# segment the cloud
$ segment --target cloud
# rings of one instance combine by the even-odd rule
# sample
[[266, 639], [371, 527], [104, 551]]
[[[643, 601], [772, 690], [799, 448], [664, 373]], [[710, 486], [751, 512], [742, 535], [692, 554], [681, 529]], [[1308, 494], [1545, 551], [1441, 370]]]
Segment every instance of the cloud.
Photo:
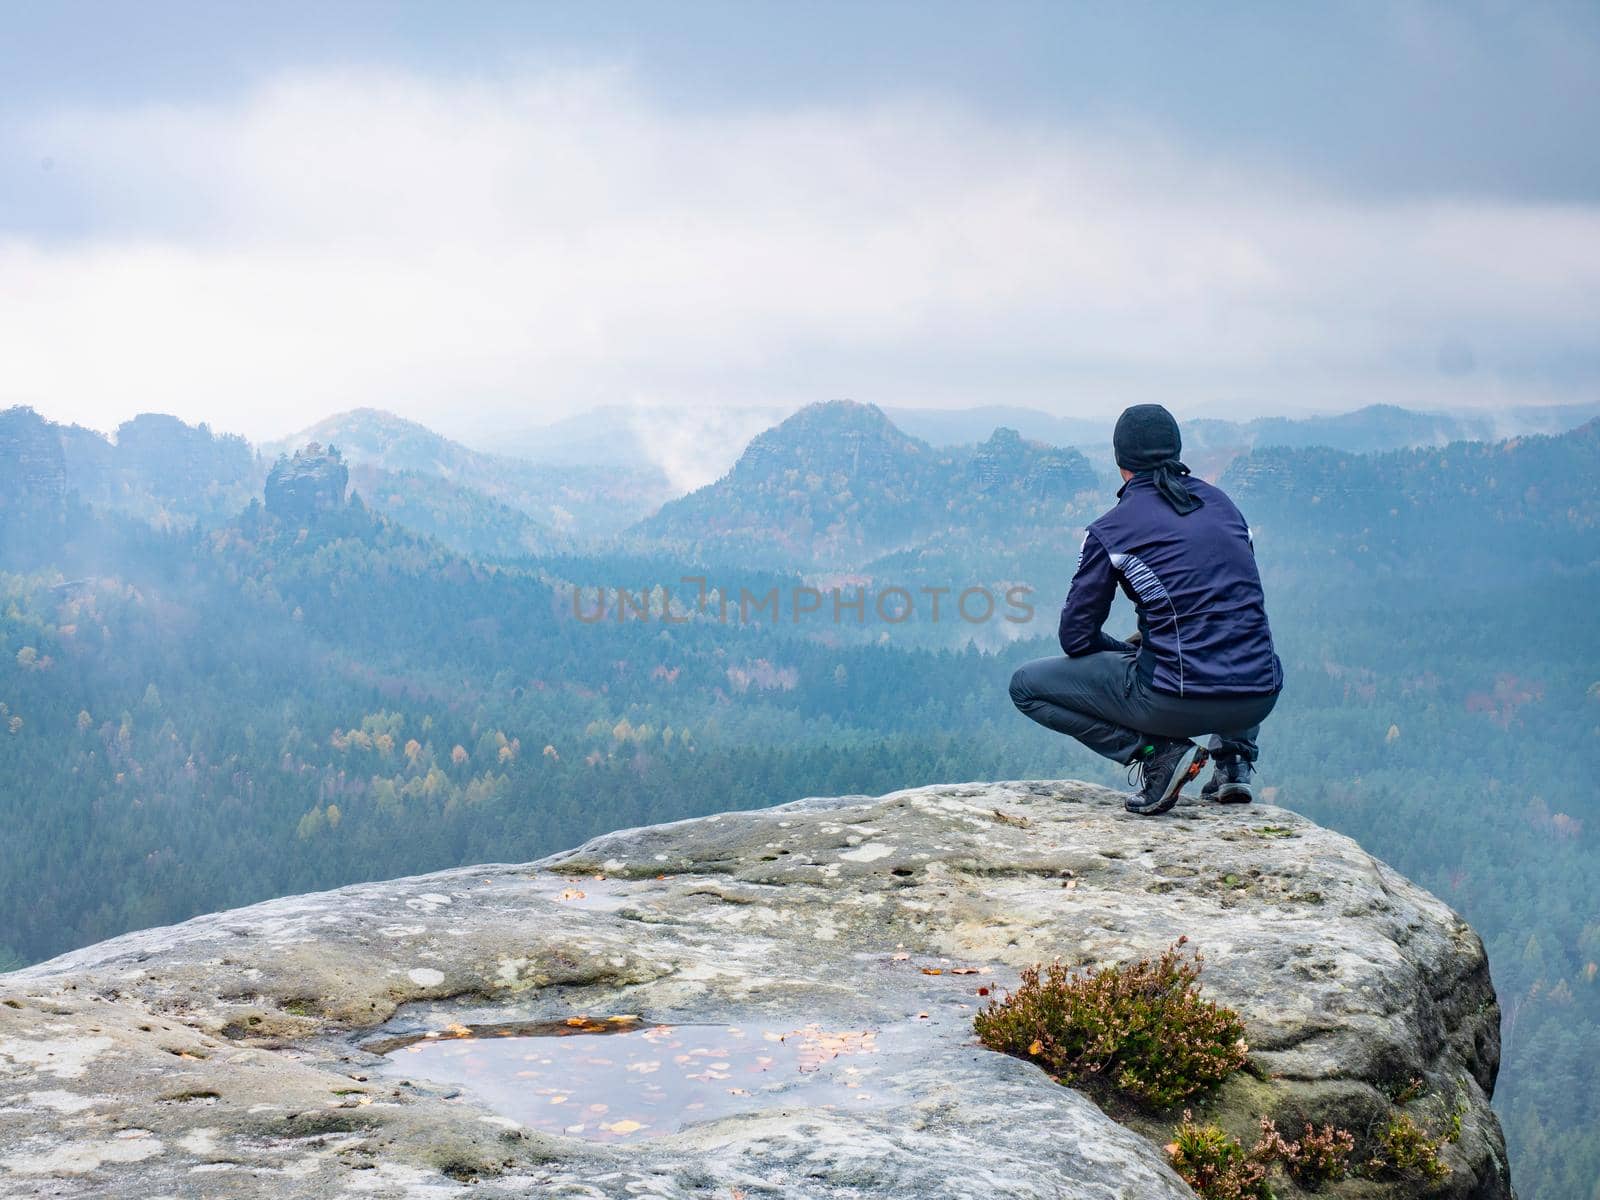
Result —
[[1600, 369], [1600, 209], [1469, 198], [1396, 199], [1335, 193], [1288, 175], [1198, 156], [1156, 134], [1002, 120], [930, 101], [734, 112], [666, 111], [615, 69], [539, 73], [496, 85], [373, 71], [285, 75], [245, 95], [213, 103], [48, 114], [9, 134], [10, 152], [53, 161], [50, 186], [85, 219], [71, 236], [0, 226], [0, 399], [102, 426], [152, 407], [260, 436], [281, 434], [336, 409], [371, 404], [458, 429], [533, 424], [590, 404], [780, 406], [846, 395], [890, 404], [1025, 403], [1078, 412], [1156, 396], [1195, 409], [1346, 407], [1379, 399], [1425, 405], [1545, 402], [1591, 395]]

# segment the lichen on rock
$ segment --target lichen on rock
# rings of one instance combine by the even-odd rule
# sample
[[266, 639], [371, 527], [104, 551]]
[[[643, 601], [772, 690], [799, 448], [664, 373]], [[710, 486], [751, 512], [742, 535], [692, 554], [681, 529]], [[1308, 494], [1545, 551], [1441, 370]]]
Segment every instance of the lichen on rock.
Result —
[[[1462, 1132], [1442, 1149], [1451, 1174], [1428, 1187], [1402, 1179], [1327, 1184], [1324, 1196], [1509, 1198], [1502, 1135], [1488, 1104], [1498, 1062], [1498, 1013], [1480, 940], [1453, 912], [1345, 839], [1283, 809], [1182, 807], [1166, 822], [1126, 818], [1117, 794], [1081, 783], [940, 785], [882, 796], [823, 799], [613, 833], [535, 864], [482, 866], [283, 899], [116, 939], [0, 979], [0, 1194], [164, 1196], [208, 1189], [235, 1197], [326, 1195], [563, 1194], [595, 1196], [1188, 1197], [1161, 1150], [1177, 1114], [1108, 1113], [1027, 1062], [980, 1048], [971, 1030], [980, 990], [1004, 989], [1034, 961], [1109, 964], [1158, 953], [1183, 934], [1206, 956], [1205, 994], [1243, 1015], [1250, 1066], [1189, 1107], [1241, 1137], [1265, 1115], [1287, 1130], [1331, 1122], [1364, 1137], [1402, 1110], [1425, 1124], [1448, 1102]], [[872, 1106], [761, 1107], [618, 1147], [524, 1129], [479, 1102], [389, 1074], [367, 1045], [428, 1028], [609, 1013], [640, 1014], [646, 1022], [768, 1021], [890, 1031], [903, 1056]]]

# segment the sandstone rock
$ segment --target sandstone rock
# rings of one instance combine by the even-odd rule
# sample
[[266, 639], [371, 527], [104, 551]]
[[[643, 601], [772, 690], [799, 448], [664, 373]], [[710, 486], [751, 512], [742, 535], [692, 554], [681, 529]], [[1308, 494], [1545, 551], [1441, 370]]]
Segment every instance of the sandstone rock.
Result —
[[978, 491], [1010, 490], [1034, 501], [1064, 500], [1097, 485], [1095, 473], [1081, 453], [1075, 449], [1054, 447], [1023, 438], [1016, 430], [1000, 426], [988, 440], [975, 448], [966, 470], [967, 482]]
[[318, 514], [343, 507], [350, 472], [336, 448], [325, 449], [313, 441], [291, 456], [281, 456], [268, 475], [265, 487], [265, 503], [268, 511], [290, 522], [306, 523], [315, 519]]
[[56, 428], [29, 408], [20, 406], [0, 411], [0, 507], [14, 505], [57, 504], [65, 495], [65, 471], [63, 450]]
[[[1439, 1185], [1355, 1181], [1325, 1189], [1332, 1196], [1509, 1198], [1502, 1135], [1488, 1104], [1498, 1060], [1498, 1013], [1480, 940], [1451, 910], [1344, 839], [1282, 809], [1179, 807], [1173, 820], [1130, 819], [1113, 792], [1073, 782], [937, 786], [883, 796], [827, 799], [611, 834], [536, 864], [481, 866], [279, 900], [119, 938], [0, 979], [0, 1196], [447, 1196], [470, 1186], [480, 1196], [1186, 1197], [1160, 1151], [1176, 1115], [1111, 1117], [1028, 1063], [980, 1048], [970, 1033], [978, 987], [1009, 983], [1024, 964], [1058, 955], [1075, 963], [1105, 963], [1157, 952], [1184, 933], [1206, 955], [1205, 991], [1243, 1013], [1254, 1068], [1193, 1107], [1244, 1135], [1265, 1112], [1291, 1133], [1303, 1119], [1336, 1121], [1367, 1137], [1413, 1077], [1428, 1089], [1405, 1110], [1435, 1127], [1457, 1103], [1463, 1133], [1444, 1150], [1452, 1174]], [[675, 1023], [747, 1020], [878, 1030], [893, 1063], [872, 1106], [771, 1105], [618, 1147], [535, 1132], [487, 1109], [468, 1087], [458, 1096], [399, 1077], [364, 1046], [377, 1037], [467, 1023], [611, 1013]]]

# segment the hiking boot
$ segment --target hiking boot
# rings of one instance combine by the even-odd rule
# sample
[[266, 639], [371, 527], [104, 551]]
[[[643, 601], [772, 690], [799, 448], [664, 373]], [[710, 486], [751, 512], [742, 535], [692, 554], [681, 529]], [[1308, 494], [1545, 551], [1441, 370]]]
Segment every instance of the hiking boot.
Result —
[[1253, 798], [1251, 782], [1254, 772], [1252, 763], [1242, 758], [1218, 756], [1214, 761], [1214, 771], [1201, 791], [1201, 798], [1228, 804], [1249, 804]]
[[1208, 751], [1188, 740], [1160, 739], [1144, 745], [1129, 766], [1129, 778], [1140, 785], [1138, 792], [1125, 801], [1126, 811], [1140, 815], [1156, 815], [1167, 812], [1174, 806], [1184, 785], [1199, 775], [1208, 760]]

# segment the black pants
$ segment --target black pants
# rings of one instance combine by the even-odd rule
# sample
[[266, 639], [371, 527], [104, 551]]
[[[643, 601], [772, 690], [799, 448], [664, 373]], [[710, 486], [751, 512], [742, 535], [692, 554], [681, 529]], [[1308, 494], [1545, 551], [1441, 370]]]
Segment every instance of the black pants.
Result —
[[1109, 651], [1074, 658], [1063, 656], [1038, 659], [1021, 666], [1012, 677], [1009, 694], [1020, 711], [1043, 726], [1071, 736], [1093, 750], [1120, 763], [1127, 763], [1152, 736], [1179, 738], [1212, 733], [1209, 749], [1213, 755], [1256, 761], [1258, 728], [1276, 704], [1277, 694], [1260, 695], [1181, 697], [1151, 689], [1136, 676], [1134, 655]]

